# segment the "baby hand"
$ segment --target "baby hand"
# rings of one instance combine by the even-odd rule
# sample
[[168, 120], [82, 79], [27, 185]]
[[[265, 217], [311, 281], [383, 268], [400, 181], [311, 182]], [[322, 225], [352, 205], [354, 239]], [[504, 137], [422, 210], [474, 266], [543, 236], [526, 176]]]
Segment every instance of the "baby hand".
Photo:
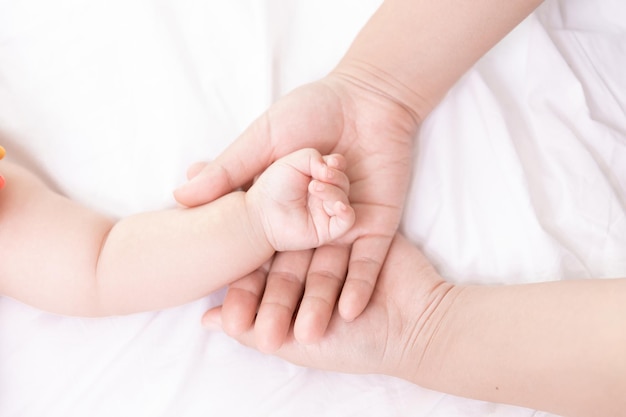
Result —
[[355, 213], [348, 200], [349, 188], [349, 180], [345, 172], [345, 159], [339, 154], [323, 156], [317, 151], [312, 149], [303, 149], [281, 158], [268, 168], [248, 192], [247, 199], [253, 204], [249, 207], [256, 212], [261, 221], [266, 237], [275, 250], [279, 251], [309, 249], [323, 245], [342, 236], [351, 228], [355, 220]]
[[349, 180], [345, 173], [339, 168], [345, 166], [345, 161], [341, 155], [335, 154], [323, 157], [324, 165], [317, 165], [316, 161], [312, 164], [317, 166], [319, 172], [312, 172], [312, 178], [308, 187], [309, 196], [308, 207], [314, 225], [317, 231], [318, 241], [316, 246], [322, 245], [338, 238], [345, 234], [353, 225], [355, 221], [355, 213], [349, 202]]

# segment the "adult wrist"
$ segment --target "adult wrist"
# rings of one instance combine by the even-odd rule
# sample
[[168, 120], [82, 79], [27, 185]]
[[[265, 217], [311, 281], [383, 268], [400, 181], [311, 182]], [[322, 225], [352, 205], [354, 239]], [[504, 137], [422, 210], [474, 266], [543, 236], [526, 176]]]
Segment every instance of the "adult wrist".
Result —
[[393, 75], [378, 67], [362, 60], [347, 57], [324, 79], [332, 85], [340, 84], [345, 88], [349, 90], [350, 96], [376, 101], [380, 108], [380, 112], [389, 120], [393, 120], [407, 131], [416, 132], [419, 126], [432, 109], [434, 105], [397, 79]]
[[447, 282], [443, 282], [434, 289], [427, 302], [427, 307], [422, 315], [417, 317], [407, 317], [408, 321], [413, 319], [412, 326], [413, 341], [403, 340], [402, 344], [411, 348], [404, 350], [396, 372], [392, 375], [409, 381], [426, 388], [441, 390], [440, 378], [444, 376], [440, 370], [445, 369], [448, 358], [448, 348], [450, 343], [455, 343], [455, 330], [457, 326], [456, 319], [461, 315], [465, 305], [472, 302], [474, 287], [460, 286]]

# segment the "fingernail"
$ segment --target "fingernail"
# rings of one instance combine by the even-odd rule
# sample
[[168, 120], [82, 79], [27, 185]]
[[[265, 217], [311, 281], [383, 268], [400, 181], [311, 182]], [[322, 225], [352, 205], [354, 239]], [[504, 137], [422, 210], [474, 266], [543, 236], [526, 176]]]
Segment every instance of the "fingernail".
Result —
[[191, 179], [186, 180], [185, 182], [179, 185], [176, 189], [176, 191], [181, 191], [189, 187], [197, 177], [198, 176], [196, 176]]
[[219, 316], [205, 315], [203, 317], [201, 322], [203, 327], [208, 330], [221, 330], [221, 321]]
[[336, 157], [332, 156], [330, 156], [327, 161], [327, 164], [332, 167], [334, 168], [338, 168], [339, 165]]
[[334, 172], [327, 164], [326, 169], [326, 175], [327, 179], [332, 179], [334, 176]]
[[192, 177], [191, 178], [187, 178], [185, 182], [179, 186], [179, 190], [181, 188], [187, 187], [191, 184], [193, 184], [199, 181], [205, 175], [206, 175], [204, 170], [202, 170], [198, 172]]
[[[178, 197], [182, 197], [185, 198], [186, 194], [190, 194], [191, 193], [187, 190], [193, 190], [194, 183], [197, 182], [200, 175], [196, 175], [196, 176], [189, 180], [188, 180], [182, 184], [179, 185], [174, 191], [175, 198], [178, 200]], [[185, 206], [186, 208], [186, 205], [182, 205]]]

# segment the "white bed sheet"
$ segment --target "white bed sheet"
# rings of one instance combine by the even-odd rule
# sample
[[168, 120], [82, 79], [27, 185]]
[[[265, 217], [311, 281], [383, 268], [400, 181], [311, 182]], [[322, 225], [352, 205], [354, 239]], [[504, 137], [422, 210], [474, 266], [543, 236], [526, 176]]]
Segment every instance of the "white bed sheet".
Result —
[[[182, 181], [188, 163], [214, 157], [278, 96], [301, 84], [319, 78], [331, 69], [380, 1], [350, 0], [197, 1], [191, 0], [0, 0], [0, 140], [12, 158], [31, 166], [72, 199], [117, 216], [172, 206], [171, 190]], [[548, 1], [462, 78], [421, 128], [403, 230], [430, 257], [445, 276], [453, 282], [514, 283], [579, 278], [626, 276], [626, 31], [626, 5], [620, 0]], [[0, 417], [71, 416], [303, 416], [530, 417], [550, 414], [522, 408], [465, 399], [426, 390], [396, 379], [376, 375], [354, 376], [301, 368], [243, 347], [221, 334], [201, 329], [199, 316], [223, 297], [222, 292], [187, 305], [160, 312], [93, 320], [50, 315], [6, 298], [0, 298]]]

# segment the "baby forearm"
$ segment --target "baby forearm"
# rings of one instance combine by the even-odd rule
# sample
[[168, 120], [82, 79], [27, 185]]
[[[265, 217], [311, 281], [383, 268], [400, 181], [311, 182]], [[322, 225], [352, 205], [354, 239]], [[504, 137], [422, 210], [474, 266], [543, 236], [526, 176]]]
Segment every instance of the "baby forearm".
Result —
[[337, 69], [338, 72], [347, 74], [363, 81], [384, 94], [394, 98], [409, 109], [418, 120], [422, 120], [460, 77], [484, 54], [527, 16], [540, 4], [541, 0], [512, 0], [504, 2], [496, 0], [386, 0], [360, 33]]
[[254, 233], [256, 226], [248, 216], [243, 191], [227, 195], [207, 205], [188, 209], [176, 209], [142, 214], [125, 219], [114, 226], [106, 239], [99, 257], [96, 278], [99, 309], [96, 315], [120, 314], [159, 309], [182, 304], [199, 298], [241, 277], [257, 268], [274, 253], [264, 236]]
[[626, 279], [567, 281], [513, 286], [457, 288], [458, 294], [450, 306], [443, 309], [446, 313], [432, 338], [421, 363], [420, 370], [411, 377], [415, 382], [431, 388], [463, 396], [545, 410], [568, 416], [626, 415], [626, 358]]

